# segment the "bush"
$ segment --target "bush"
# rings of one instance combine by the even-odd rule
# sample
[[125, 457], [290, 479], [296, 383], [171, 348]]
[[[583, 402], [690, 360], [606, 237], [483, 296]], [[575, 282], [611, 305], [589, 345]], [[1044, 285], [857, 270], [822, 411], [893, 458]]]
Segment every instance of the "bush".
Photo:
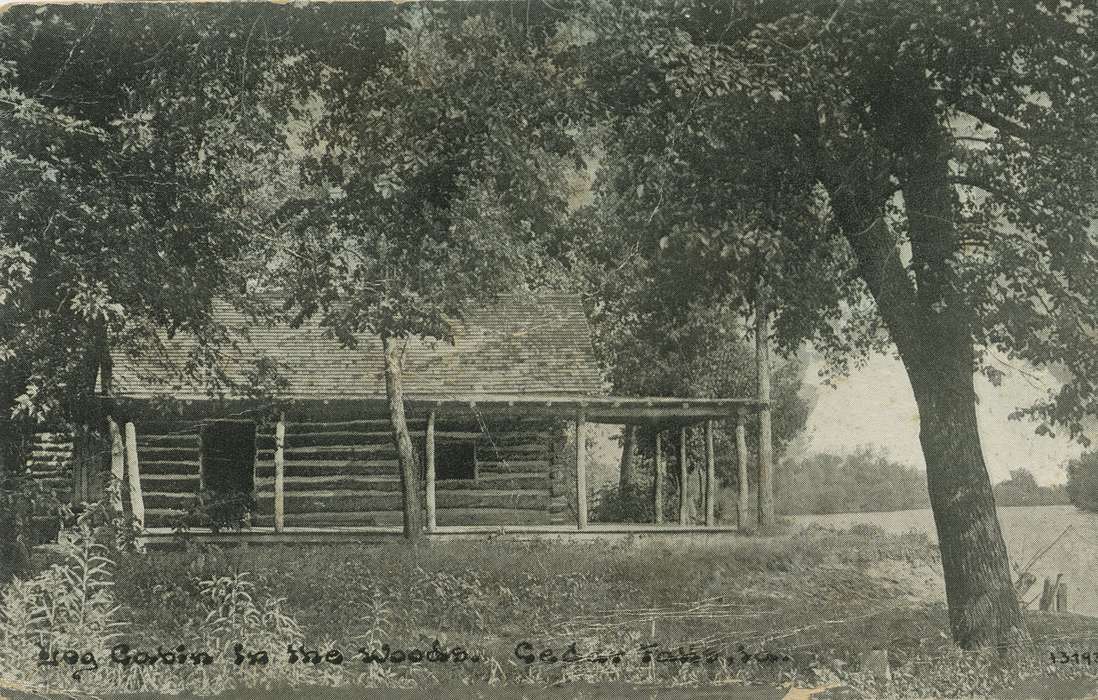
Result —
[[[596, 522], [631, 523], [654, 523], [654, 511], [652, 499], [652, 488], [650, 484], [631, 483], [623, 492], [615, 482], [605, 484], [594, 493], [593, 506], [590, 511], [591, 519]], [[677, 482], [673, 479], [666, 479], [664, 483], [663, 512], [664, 522], [677, 522], [678, 514]]]
[[1026, 506], [1065, 505], [1070, 502], [1066, 489], [1062, 485], [1046, 486], [1038, 485], [1032, 473], [1023, 468], [1010, 471], [1011, 478], [998, 483], [994, 485], [994, 495], [997, 506]]
[[69, 514], [67, 508], [46, 485], [25, 474], [0, 479], [0, 584], [9, 577], [25, 573], [29, 564], [29, 547], [55, 540], [62, 521]]
[[188, 510], [178, 517], [175, 528], [182, 532], [195, 527], [207, 528], [214, 533], [224, 530], [239, 530], [250, 522], [251, 515], [257, 505], [251, 493], [234, 490], [222, 490], [205, 489], [198, 493], [196, 500]]
[[1068, 462], [1067, 469], [1068, 479], [1066, 489], [1071, 503], [1080, 509], [1093, 512], [1098, 512], [1098, 451], [1093, 450], [1085, 453], [1079, 457]]
[[890, 459], [886, 451], [862, 447], [847, 455], [821, 453], [796, 462], [786, 462], [781, 464], [775, 477], [775, 496], [778, 512], [791, 515], [802, 514], [823, 514], [853, 512], [881, 512], [928, 508], [929, 502], [925, 473]]

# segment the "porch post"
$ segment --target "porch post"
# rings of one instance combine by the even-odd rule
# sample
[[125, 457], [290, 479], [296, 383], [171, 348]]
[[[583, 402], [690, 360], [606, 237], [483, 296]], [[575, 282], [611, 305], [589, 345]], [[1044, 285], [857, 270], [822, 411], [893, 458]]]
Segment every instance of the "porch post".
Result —
[[435, 413], [432, 409], [428, 415], [426, 430], [425, 452], [426, 472], [425, 480], [426, 494], [426, 511], [427, 521], [426, 526], [427, 532], [435, 532], [437, 525], [436, 509], [435, 436]]
[[655, 434], [654, 473], [653, 494], [654, 522], [658, 524], [663, 522], [663, 482], [665, 469], [664, 458], [662, 450], [662, 434], [657, 430]]
[[688, 506], [689, 502], [688, 493], [688, 456], [687, 451], [688, 431], [688, 427], [684, 425], [680, 429], [679, 452], [679, 524], [683, 526], [687, 525], [689, 521], [689, 517]]
[[121, 431], [112, 415], [108, 419], [109, 433], [111, 440], [111, 477], [112, 481], [111, 496], [111, 504], [116, 513], [123, 513], [123, 502], [121, 490], [124, 482], [125, 474], [124, 447]]
[[744, 411], [740, 408], [736, 416], [736, 439], [738, 478], [737, 525], [740, 530], [745, 530], [749, 528], [749, 511], [750, 505], [748, 475], [748, 455], [746, 443], [746, 435]]
[[772, 526], [774, 522], [774, 511], [772, 473], [772, 444], [770, 402], [769, 324], [768, 311], [764, 298], [760, 300], [757, 306], [756, 351], [758, 407], [758, 481], [757, 485], [758, 497], [758, 523], [761, 528]]
[[588, 520], [586, 485], [586, 457], [585, 434], [586, 422], [585, 413], [582, 409], [577, 412], [575, 436], [576, 444], [576, 477], [577, 499], [577, 528], [583, 530], [587, 528]]
[[712, 527], [716, 525], [715, 512], [715, 505], [717, 486], [715, 468], [714, 437], [713, 420], [707, 420], [705, 426], [706, 456], [705, 491], [705, 526]]
[[135, 425], [131, 422], [127, 422], [125, 426], [125, 433], [127, 472], [132, 514], [137, 523], [139, 529], [144, 529], [145, 513], [139, 468]]
[[285, 433], [285, 420], [284, 413], [280, 413], [275, 429], [274, 474], [274, 526], [275, 532], [282, 532], [284, 528], [284, 455]]

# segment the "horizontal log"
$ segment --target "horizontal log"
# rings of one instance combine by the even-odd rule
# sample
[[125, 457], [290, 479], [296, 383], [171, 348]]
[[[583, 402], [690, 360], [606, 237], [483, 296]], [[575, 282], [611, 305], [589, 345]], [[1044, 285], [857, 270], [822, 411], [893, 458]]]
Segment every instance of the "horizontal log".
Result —
[[184, 510], [194, 505], [197, 501], [196, 495], [192, 493], [174, 493], [152, 492], [146, 490], [143, 493], [143, 499], [146, 506], [146, 516], [151, 508], [156, 509], [179, 510]]
[[[307, 513], [286, 513], [285, 518], [285, 525], [289, 527], [302, 527], [306, 526], [323, 527], [387, 525], [397, 526], [402, 524], [403, 514], [400, 509], [390, 511], [359, 512]], [[273, 526], [273, 517], [269, 512], [258, 514], [252, 518], [256, 526], [269, 527]]]
[[168, 446], [191, 447], [198, 447], [201, 442], [200, 436], [196, 434], [180, 434], [158, 435], [141, 434], [139, 433], [137, 437], [137, 443], [139, 447], [146, 446]]
[[[334, 448], [317, 448], [313, 450], [306, 451], [299, 448], [295, 450], [286, 450], [283, 455], [286, 463], [297, 461], [334, 461], [351, 462], [382, 461], [391, 460], [395, 462], [396, 456], [396, 450], [390, 445], [384, 445], [372, 450], [362, 448], [345, 450]], [[262, 450], [257, 452], [256, 461], [260, 463], [267, 462], [273, 463], [273, 451]]]
[[[380, 444], [391, 444], [392, 440], [391, 432], [354, 432], [340, 431], [327, 433], [287, 433], [284, 440], [284, 448], [293, 448], [319, 446], [342, 446], [349, 445], [354, 446]], [[259, 435], [256, 439], [256, 448], [262, 450], [274, 450], [275, 439], [273, 435]]]
[[[290, 476], [318, 476], [349, 475], [376, 476], [397, 474], [397, 460], [374, 461], [368, 462], [360, 461], [306, 460], [306, 461], [285, 462], [285, 475]], [[274, 467], [273, 462], [258, 462], [255, 467], [254, 472], [257, 477], [265, 478], [274, 476]]]
[[[284, 511], [287, 515], [305, 513], [366, 512], [381, 510], [400, 510], [402, 506], [402, 495], [398, 492], [368, 491], [315, 491], [304, 493], [285, 492], [284, 497]], [[256, 498], [257, 506], [262, 513], [273, 513], [273, 494], [257, 493]]]
[[[400, 491], [400, 481], [396, 475], [387, 476], [364, 476], [333, 475], [329, 476], [288, 476], [284, 478], [284, 489], [286, 493], [296, 492], [341, 490]], [[256, 478], [255, 485], [257, 495], [273, 496], [274, 478]]]
[[[285, 507], [287, 513], [318, 512], [338, 512], [388, 510], [397, 510], [402, 507], [403, 497], [399, 491], [392, 492], [358, 490], [285, 492]], [[484, 508], [547, 509], [550, 501], [549, 492], [531, 490], [527, 491], [500, 491], [496, 492], [464, 491], [439, 491], [436, 495], [438, 508]], [[256, 493], [256, 503], [273, 502], [273, 493]]]
[[504, 525], [547, 524], [551, 523], [551, 515], [548, 511], [540, 509], [509, 509], [487, 508], [474, 509], [444, 508], [437, 512], [438, 525], [446, 526], [469, 525]]
[[[438, 509], [436, 515], [438, 524], [446, 526], [473, 525], [544, 525], [565, 520], [544, 510], [494, 509], [450, 509]], [[299, 526], [330, 527], [349, 526], [400, 526], [403, 522], [403, 513], [399, 510], [384, 511], [315, 513], [286, 513], [285, 524], [289, 527]], [[253, 517], [254, 525], [269, 527], [273, 524], [273, 516], [261, 514]]]
[[184, 492], [193, 493], [198, 491], [201, 483], [198, 474], [159, 474], [141, 473], [142, 487], [149, 492]]
[[504, 461], [488, 460], [477, 460], [477, 469], [492, 472], [505, 472], [521, 470], [547, 470], [552, 466], [549, 460], [508, 460]]
[[[388, 418], [378, 418], [376, 419], [368, 419], [345, 421], [290, 422], [286, 424], [287, 433], [301, 432], [307, 429], [314, 432], [323, 432], [329, 430], [344, 430], [348, 428], [367, 426], [387, 426], [391, 424]], [[409, 425], [423, 423], [423, 420], [411, 419], [407, 421]]]
[[474, 480], [470, 479], [460, 479], [436, 480], [436, 491], [449, 490], [528, 490], [532, 489], [548, 491], [552, 486], [547, 474], [533, 474], [514, 474], [488, 475], [484, 478]]
[[143, 447], [138, 446], [138, 456], [139, 462], [143, 462], [152, 460], [163, 461], [174, 461], [178, 460], [189, 461], [197, 461], [200, 457], [200, 451], [192, 448], [174, 447]]

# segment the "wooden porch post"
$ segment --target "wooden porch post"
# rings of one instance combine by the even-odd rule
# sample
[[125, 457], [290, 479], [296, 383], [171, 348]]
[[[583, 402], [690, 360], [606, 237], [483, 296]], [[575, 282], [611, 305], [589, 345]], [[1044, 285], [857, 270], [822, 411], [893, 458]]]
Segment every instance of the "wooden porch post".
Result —
[[736, 439], [738, 478], [737, 525], [740, 530], [745, 530], [749, 528], [749, 514], [750, 504], [748, 474], [748, 455], [746, 443], [745, 413], [741, 408], [736, 414]]
[[285, 434], [285, 415], [281, 412], [275, 430], [274, 473], [274, 526], [275, 532], [282, 532], [284, 528], [284, 456]]
[[125, 426], [125, 433], [127, 472], [132, 514], [137, 523], [139, 529], [144, 529], [145, 513], [139, 468], [135, 425], [131, 422], [127, 422]]
[[125, 473], [125, 452], [121, 430], [112, 415], [108, 419], [109, 433], [111, 440], [111, 476], [112, 480], [111, 497], [112, 508], [118, 513], [123, 512], [123, 502], [121, 490], [124, 483]]
[[761, 528], [771, 527], [774, 522], [774, 512], [772, 470], [772, 441], [770, 405], [769, 320], [765, 299], [760, 298], [757, 307], [756, 349], [757, 381], [759, 407], [758, 424], [759, 431], [758, 464], [758, 523]]
[[588, 521], [586, 485], [586, 455], [585, 436], [586, 420], [585, 413], [582, 409], [577, 413], [575, 434], [576, 446], [576, 477], [577, 499], [577, 527], [581, 530], [586, 529]]
[[658, 430], [655, 435], [654, 474], [653, 493], [654, 523], [663, 523], [663, 482], [665, 469], [664, 458], [662, 450], [662, 435]]
[[425, 450], [426, 474], [425, 478], [426, 496], [426, 511], [427, 521], [426, 526], [427, 532], [434, 532], [437, 526], [436, 505], [436, 487], [435, 482], [436, 478], [435, 455], [435, 413], [432, 409], [428, 415], [426, 430]]
[[680, 428], [679, 453], [679, 524], [684, 526], [688, 524], [689, 519], [688, 504], [689, 506], [688, 489], [688, 453], [687, 449], [688, 433], [688, 429], [685, 425]]
[[706, 456], [705, 490], [705, 526], [712, 527], [716, 525], [715, 512], [715, 505], [717, 485], [715, 467], [713, 420], [707, 420], [705, 426]]

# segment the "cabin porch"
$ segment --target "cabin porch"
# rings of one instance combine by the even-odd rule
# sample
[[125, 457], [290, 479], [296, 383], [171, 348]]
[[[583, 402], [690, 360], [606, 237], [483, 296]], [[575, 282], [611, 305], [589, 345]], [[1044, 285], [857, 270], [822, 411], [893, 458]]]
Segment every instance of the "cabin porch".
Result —
[[[718, 525], [716, 518], [716, 481], [713, 431], [716, 421], [732, 420], [742, 435], [747, 415], [765, 406], [753, 399], [646, 398], [507, 395], [481, 395], [457, 398], [405, 397], [406, 413], [421, 462], [421, 506], [428, 540], [500, 537], [590, 539], [727, 536], [744, 528], [745, 522]], [[134, 515], [146, 544], [159, 545], [185, 538], [222, 543], [360, 542], [401, 537], [403, 502], [385, 410], [384, 396], [365, 401], [302, 403], [272, 408], [221, 404], [215, 414], [199, 401], [190, 407], [192, 424], [207, 427], [189, 432], [143, 432], [137, 423], [142, 411], [135, 405], [116, 407], [116, 414], [134, 417], [123, 426], [112, 427], [112, 475], [124, 484], [122, 508]], [[641, 425], [657, 439], [656, 478], [651, 494], [655, 513], [662, 514], [669, 478], [659, 441], [670, 432], [679, 433], [676, 483], [685, 483], [691, 466], [702, 487], [702, 507], [696, 514], [680, 496], [678, 522], [622, 523], [589, 522], [587, 495], [587, 453], [585, 436], [591, 424]], [[223, 417], [263, 410], [267, 416], [256, 421], [251, 473], [243, 476], [252, 486], [256, 506], [247, 522], [240, 528], [179, 527], [165, 518], [169, 505], [189, 499], [217, 473], [210, 468], [231, 451], [211, 449], [215, 437], [232, 434]], [[468, 474], [455, 472], [454, 440], [465, 440], [478, 457]], [[704, 429], [704, 455], [688, 455], [686, 435]], [[747, 454], [739, 439], [740, 484], [746, 486]], [[563, 453], [565, 424], [574, 431], [568, 454]]]

